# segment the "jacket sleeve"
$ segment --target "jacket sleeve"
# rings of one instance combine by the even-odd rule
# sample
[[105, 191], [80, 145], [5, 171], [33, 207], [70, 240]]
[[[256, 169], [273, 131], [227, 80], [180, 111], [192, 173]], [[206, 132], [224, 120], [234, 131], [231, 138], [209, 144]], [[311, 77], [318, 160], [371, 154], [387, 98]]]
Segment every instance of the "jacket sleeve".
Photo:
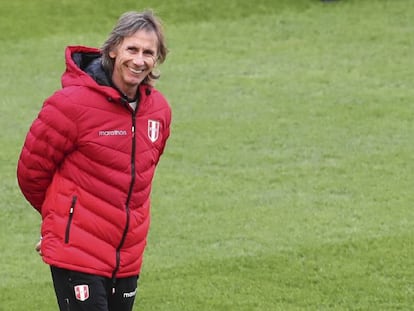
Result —
[[162, 155], [166, 146], [167, 141], [170, 135], [171, 127], [171, 109], [172, 108], [168, 107], [166, 119], [166, 122], [163, 135], [163, 140], [162, 147], [160, 151], [160, 156]]
[[30, 204], [40, 212], [45, 196], [47, 190], [52, 181], [54, 174], [64, 160], [65, 156], [75, 148], [75, 144], [77, 132], [75, 122], [71, 120], [70, 115], [66, 110], [68, 105], [67, 98], [57, 93], [46, 100], [38, 116], [33, 122], [27, 135], [18, 161], [17, 170], [17, 178], [19, 186], [23, 194]]

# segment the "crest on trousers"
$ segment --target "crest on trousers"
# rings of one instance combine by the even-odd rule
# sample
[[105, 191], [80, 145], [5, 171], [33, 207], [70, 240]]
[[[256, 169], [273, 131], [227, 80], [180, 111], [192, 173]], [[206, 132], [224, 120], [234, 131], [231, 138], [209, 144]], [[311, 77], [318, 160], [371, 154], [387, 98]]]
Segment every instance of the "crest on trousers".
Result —
[[159, 135], [160, 122], [155, 120], [148, 120], [148, 136], [149, 138], [153, 143], [158, 139]]
[[89, 286], [87, 285], [78, 285], [74, 287], [75, 295], [76, 299], [80, 301], [84, 301], [88, 299], [89, 297]]

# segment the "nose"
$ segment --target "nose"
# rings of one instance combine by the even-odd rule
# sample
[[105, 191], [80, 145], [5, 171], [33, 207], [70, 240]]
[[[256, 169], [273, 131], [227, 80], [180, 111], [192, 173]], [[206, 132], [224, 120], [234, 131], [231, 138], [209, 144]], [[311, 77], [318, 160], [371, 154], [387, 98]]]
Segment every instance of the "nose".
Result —
[[140, 66], [145, 64], [144, 57], [145, 56], [141, 53], [139, 53], [134, 57], [133, 61], [135, 65]]

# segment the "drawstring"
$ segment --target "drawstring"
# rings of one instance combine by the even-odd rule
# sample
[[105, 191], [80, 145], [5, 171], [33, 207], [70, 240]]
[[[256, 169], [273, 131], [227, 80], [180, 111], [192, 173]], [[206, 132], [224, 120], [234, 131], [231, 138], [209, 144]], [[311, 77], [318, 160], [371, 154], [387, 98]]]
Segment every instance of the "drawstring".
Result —
[[114, 295], [116, 291], [116, 279], [114, 276], [112, 279], [112, 295]]

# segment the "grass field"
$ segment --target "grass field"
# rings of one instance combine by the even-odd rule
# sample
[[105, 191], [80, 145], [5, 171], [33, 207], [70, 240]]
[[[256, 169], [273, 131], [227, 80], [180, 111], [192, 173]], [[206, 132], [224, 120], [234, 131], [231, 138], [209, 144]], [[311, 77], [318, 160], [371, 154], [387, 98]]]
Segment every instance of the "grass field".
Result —
[[414, 151], [413, 24], [414, 8], [410, 0], [343, 0], [327, 3], [316, 0], [238, 0], [218, 1], [190, 0], [145, 2], [105, 0], [93, 5], [92, 1], [70, 0], [11, 0], [0, 3], [1, 74], [0, 123], [1, 196], [0, 207], [0, 310], [57, 310], [48, 268], [33, 250], [39, 235], [40, 216], [24, 201], [17, 186], [15, 175], [16, 162], [25, 136], [44, 99], [60, 86], [60, 76], [64, 69], [63, 52], [66, 45], [79, 44], [99, 47], [122, 11], [151, 7], [164, 19], [170, 51], [157, 87], [170, 99], [174, 115], [172, 135], [156, 176], [153, 194], [152, 224], [135, 310], [187, 311], [358, 310], [414, 310]]

